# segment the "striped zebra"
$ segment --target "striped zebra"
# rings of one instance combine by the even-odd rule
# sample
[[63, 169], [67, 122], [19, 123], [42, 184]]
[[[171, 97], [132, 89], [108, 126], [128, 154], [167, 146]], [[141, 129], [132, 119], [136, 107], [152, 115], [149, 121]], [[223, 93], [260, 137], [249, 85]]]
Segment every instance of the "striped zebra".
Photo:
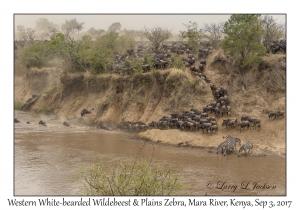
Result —
[[225, 136], [222, 138], [226, 138], [226, 140], [218, 145], [217, 149], [217, 153], [216, 151], [217, 155], [219, 152], [224, 153], [224, 150], [225, 152], [227, 145], [228, 147], [228, 144], [232, 142], [235, 148], [237, 147], [235, 146], [238, 141], [241, 146], [241, 140], [239, 138], [235, 138], [230, 136]]
[[224, 136], [222, 137], [226, 139], [227, 140], [224, 142], [228, 142], [224, 145], [224, 149], [221, 150], [224, 151], [223, 155], [225, 156], [227, 153], [232, 152], [235, 148], [236, 150], [236, 144], [238, 141], [240, 146], [241, 144], [241, 140], [239, 138], [235, 138], [231, 136], [227, 135], [228, 136]]
[[241, 140], [239, 138], [235, 138], [231, 136], [227, 135], [222, 137], [226, 139], [226, 141], [233, 141], [235, 144], [235, 146], [238, 141], [240, 146], [241, 144]]
[[218, 147], [217, 148], [217, 153], [216, 151], [217, 155], [219, 152], [223, 153], [226, 147], [226, 146], [228, 143], [229, 142], [225, 141], [221, 143], [220, 143]]
[[229, 141], [226, 146], [224, 150], [224, 153], [223, 154], [224, 156], [228, 153], [234, 152], [233, 151], [235, 148], [235, 143], [237, 143], [233, 141]]
[[[241, 146], [240, 150], [239, 148], [238, 158], [244, 150], [245, 154], [246, 157], [248, 155], [246, 154], [250, 152], [251, 149], [252, 150], [253, 147], [253, 142], [252, 141], [248, 141], [248, 142]], [[246, 151], [248, 148], [248, 152]], [[251, 153], [253, 152], [251, 151]]]

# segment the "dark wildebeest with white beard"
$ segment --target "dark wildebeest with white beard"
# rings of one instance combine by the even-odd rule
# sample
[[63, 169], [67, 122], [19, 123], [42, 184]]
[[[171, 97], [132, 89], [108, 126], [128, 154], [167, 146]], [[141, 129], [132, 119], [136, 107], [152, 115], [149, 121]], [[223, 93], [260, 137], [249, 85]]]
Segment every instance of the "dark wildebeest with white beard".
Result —
[[90, 114], [93, 109], [94, 111], [94, 108], [93, 108], [89, 111], [86, 109], [84, 109], [81, 111], [81, 115], [82, 117], [86, 115], [86, 114]]

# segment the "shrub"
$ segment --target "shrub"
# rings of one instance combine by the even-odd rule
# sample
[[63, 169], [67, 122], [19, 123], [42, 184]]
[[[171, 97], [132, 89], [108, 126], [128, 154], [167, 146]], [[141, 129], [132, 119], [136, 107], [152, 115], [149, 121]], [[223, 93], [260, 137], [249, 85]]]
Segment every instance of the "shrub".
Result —
[[181, 188], [180, 184], [178, 182], [179, 176], [168, 168], [168, 170], [160, 166], [156, 165], [144, 159], [137, 159], [134, 161], [114, 161], [106, 162], [108, 161], [95, 162], [88, 167], [80, 171], [80, 176], [77, 178], [84, 178], [82, 179], [84, 186], [84, 193], [89, 196], [118, 196], [123, 195], [130, 196], [171, 195]]
[[21, 59], [23, 64], [25, 64], [26, 68], [36, 67], [37, 68], [41, 68], [46, 65], [47, 59], [47, 52], [46, 47], [44, 43], [34, 43], [24, 48], [21, 53]]

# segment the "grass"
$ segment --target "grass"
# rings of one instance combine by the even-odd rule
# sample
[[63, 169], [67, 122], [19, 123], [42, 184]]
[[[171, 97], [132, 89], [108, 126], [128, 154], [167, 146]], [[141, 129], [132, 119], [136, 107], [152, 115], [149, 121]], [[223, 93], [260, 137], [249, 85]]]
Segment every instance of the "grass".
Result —
[[81, 97], [79, 98], [72, 103], [71, 105], [71, 109], [76, 111], [77, 110], [82, 106], [84, 102], [82, 98]]
[[160, 166], [156, 164], [154, 165], [151, 158], [150, 161], [143, 159], [136, 158], [136, 160], [128, 161], [119, 161], [115, 160], [109, 161], [101, 161], [92, 163], [89, 167], [81, 168], [75, 178], [82, 181], [83, 186], [82, 193], [89, 196], [154, 196], [173, 195], [178, 190], [182, 188], [178, 181], [180, 178], [178, 174], [169, 169]]
[[174, 68], [170, 70], [170, 73], [166, 79], [166, 82], [171, 85], [175, 87], [179, 86], [181, 85], [184, 78], [187, 78], [186, 74], [187, 73], [180, 69], [178, 69]]
[[21, 110], [23, 105], [23, 103], [19, 102], [15, 102], [14, 105], [14, 110]]

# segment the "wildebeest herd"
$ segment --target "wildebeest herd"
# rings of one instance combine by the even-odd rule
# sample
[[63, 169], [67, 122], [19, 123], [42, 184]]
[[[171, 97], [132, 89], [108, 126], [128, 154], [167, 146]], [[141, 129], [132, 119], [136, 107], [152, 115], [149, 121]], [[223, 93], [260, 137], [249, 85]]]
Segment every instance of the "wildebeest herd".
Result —
[[277, 52], [281, 52], [286, 53], [286, 40], [277, 40], [279, 41], [274, 41], [269, 44], [269, 47], [268, 47], [270, 51], [274, 54], [279, 53]]
[[[148, 129], [159, 129], [163, 130], [170, 129], [177, 129], [185, 131], [192, 131], [196, 132], [202, 130], [202, 133], [216, 133], [219, 129], [217, 123], [218, 119], [222, 117], [221, 121], [223, 126], [227, 129], [239, 128], [240, 132], [244, 131], [246, 127], [248, 129], [254, 128], [259, 131], [261, 127], [261, 119], [251, 116], [242, 116], [240, 122], [235, 118], [229, 117], [231, 118], [223, 119], [224, 115], [231, 116], [231, 112], [230, 101], [225, 88], [219, 87], [212, 83], [210, 79], [203, 73], [207, 64], [205, 59], [211, 50], [209, 47], [199, 49], [198, 54], [199, 66], [195, 66], [196, 59], [187, 45], [177, 42], [173, 42], [168, 45], [163, 45], [159, 52], [154, 53], [149, 46], [138, 46], [137, 50], [128, 50], [126, 54], [123, 55], [115, 54], [115, 60], [109, 68], [110, 73], [116, 73], [122, 75], [127, 75], [132, 73], [132, 69], [128, 60], [131, 56], [141, 60], [145, 54], [152, 55], [153, 59], [151, 64], [146, 63], [141, 66], [145, 74], [153, 68], [158, 69], [166, 69], [172, 61], [171, 53], [176, 53], [179, 55], [187, 54], [187, 58], [181, 57], [184, 64], [191, 72], [191, 74], [204, 80], [210, 87], [214, 99], [215, 100], [205, 106], [200, 110], [192, 108], [179, 114], [180, 113], [173, 113], [168, 116], [163, 116], [157, 121], [152, 121], [147, 125], [140, 121], [128, 121], [122, 123], [117, 126], [119, 129], [131, 132], [142, 132]], [[217, 149], [217, 153], [221, 152], [224, 156], [232, 152], [236, 149], [236, 143], [241, 144], [241, 139], [229, 136], [225, 136], [226, 140], [218, 145]], [[250, 141], [241, 146], [238, 153], [238, 157], [244, 152], [246, 156], [253, 147], [253, 143]], [[280, 50], [285, 50], [285, 43], [281, 42], [273, 43], [270, 46], [271, 51], [275, 53]], [[278, 111], [268, 113], [269, 120], [284, 117], [284, 112]], [[84, 109], [80, 113], [82, 117], [91, 113], [94, 109], [89, 110]], [[38, 125], [47, 126], [47, 124], [41, 120]], [[71, 127], [69, 123], [65, 121], [63, 125], [67, 127]], [[106, 126], [101, 126], [98, 128], [109, 130]], [[14, 122], [17, 123], [21, 122], [15, 117]], [[210, 114], [215, 114], [212, 116], [207, 116]]]
[[274, 119], [278, 118], [278, 119], [282, 117], [284, 117], [284, 112], [280, 111], [275, 112], [277, 111], [272, 111], [268, 113], [269, 120], [274, 118]]
[[[173, 41], [175, 42], [168, 42], [168, 44], [164, 44], [157, 50], [159, 51], [154, 51], [151, 45], [147, 44], [139, 45], [136, 50], [127, 50], [126, 53], [120, 54], [116, 53], [115, 58], [112, 64], [108, 67], [108, 72], [123, 75], [123, 76], [133, 74], [133, 67], [130, 61], [133, 59], [136, 59], [143, 62], [142, 63], [141, 67], [144, 73], [148, 72], [152, 69], [166, 69], [175, 60], [172, 57], [172, 53], [176, 54], [181, 55], [187, 54], [187, 58], [182, 57], [182, 61], [186, 67], [192, 67], [195, 62], [195, 58], [193, 54], [191, 54], [191, 48], [189, 48], [187, 44], [180, 42]], [[205, 58], [212, 50], [211, 46], [207, 45], [204, 47], [200, 48], [198, 54], [198, 58]], [[203, 69], [205, 61], [200, 62], [199, 69], [200, 73]], [[149, 60], [145, 60], [146, 56]], [[152, 56], [152, 59], [148, 58]]]

